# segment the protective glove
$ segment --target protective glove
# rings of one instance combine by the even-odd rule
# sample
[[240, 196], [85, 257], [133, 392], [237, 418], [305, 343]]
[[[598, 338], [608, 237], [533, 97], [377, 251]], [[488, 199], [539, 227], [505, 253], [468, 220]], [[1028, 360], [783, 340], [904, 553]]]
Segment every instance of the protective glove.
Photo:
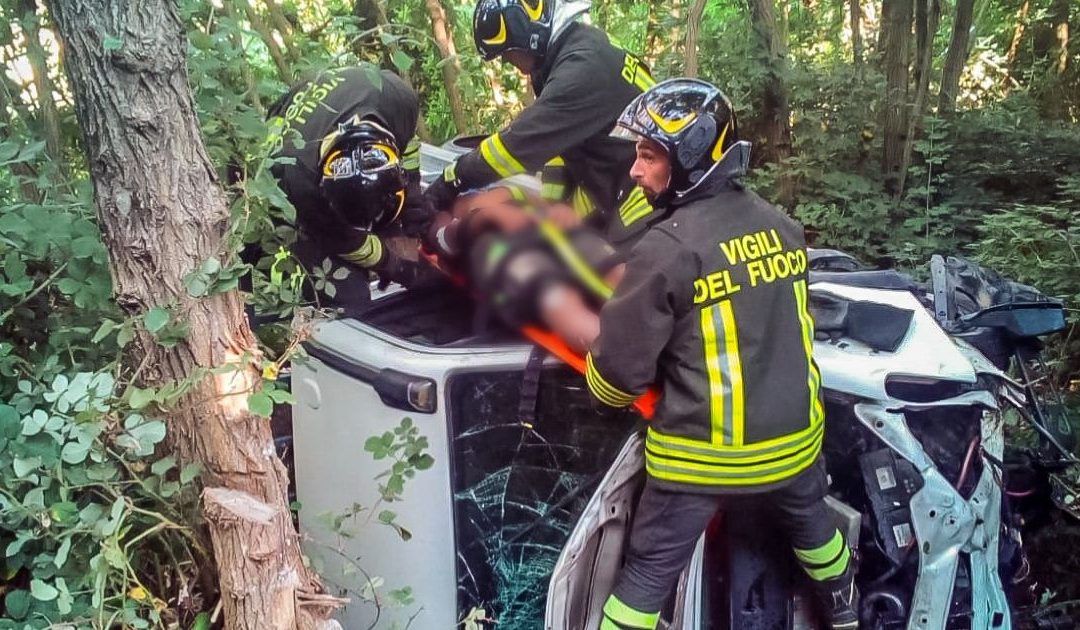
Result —
[[461, 182], [455, 178], [453, 172], [453, 164], [443, 173], [443, 176], [434, 181], [426, 190], [424, 194], [425, 198], [432, 208], [437, 211], [441, 211], [448, 210], [458, 195], [461, 191]]

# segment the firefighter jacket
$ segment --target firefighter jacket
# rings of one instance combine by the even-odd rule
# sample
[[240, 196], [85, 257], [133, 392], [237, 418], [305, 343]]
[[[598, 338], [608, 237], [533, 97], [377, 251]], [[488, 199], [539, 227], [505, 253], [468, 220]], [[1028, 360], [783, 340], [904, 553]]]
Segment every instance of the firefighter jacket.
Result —
[[320, 146], [325, 137], [337, 131], [338, 125], [354, 118], [373, 119], [392, 133], [402, 153], [401, 160], [407, 176], [406, 202], [403, 212], [404, 228], [409, 233], [408, 218], [424, 215], [420, 190], [419, 143], [414, 137], [419, 111], [418, 95], [400, 78], [386, 69], [375, 75], [373, 70], [351, 67], [324, 72], [316, 79], [294, 87], [271, 108], [270, 116], [283, 117], [285, 128], [282, 147], [276, 156], [294, 159], [292, 164], [275, 164], [271, 169], [283, 191], [296, 209], [301, 237], [315, 245], [314, 264], [320, 264], [325, 257], [334, 257], [386, 276], [403, 267], [378, 235], [340, 224], [320, 190]]
[[670, 215], [654, 224], [632, 249], [624, 278], [600, 312], [600, 334], [587, 357], [587, 383], [594, 397], [609, 406], [626, 406], [655, 382], [663, 392], [646, 437], [646, 467], [651, 480], [669, 488], [699, 492], [758, 492], [779, 487], [817, 460], [822, 444], [824, 411], [820, 393], [820, 374], [812, 359], [813, 323], [808, 309], [807, 260], [803, 228], [767, 202], [733, 182], [724, 181], [675, 204]]
[[517, 174], [546, 171], [544, 195], [549, 199], [570, 201], [582, 216], [590, 216], [590, 222], [604, 233], [610, 242], [618, 246], [643, 233], [654, 211], [628, 174], [636, 155], [633, 143], [609, 136], [619, 115], [632, 99], [655, 83], [648, 69], [637, 57], [613, 45], [601, 30], [575, 22], [550, 46], [542, 65], [530, 77], [537, 100], [518, 115], [507, 127], [485, 139], [478, 148], [460, 158], [446, 173], [447, 180], [457, 180], [462, 190], [478, 188]]

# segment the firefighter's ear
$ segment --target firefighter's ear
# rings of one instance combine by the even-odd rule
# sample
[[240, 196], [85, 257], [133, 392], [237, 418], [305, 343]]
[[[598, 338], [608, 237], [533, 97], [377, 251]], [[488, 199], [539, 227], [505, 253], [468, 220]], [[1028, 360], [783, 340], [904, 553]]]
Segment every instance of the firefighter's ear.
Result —
[[698, 117], [686, 131], [679, 143], [677, 151], [677, 158], [680, 164], [688, 172], [698, 166], [701, 159], [711, 148], [712, 144], [715, 140], [717, 131], [715, 121], [712, 116], [707, 115]]

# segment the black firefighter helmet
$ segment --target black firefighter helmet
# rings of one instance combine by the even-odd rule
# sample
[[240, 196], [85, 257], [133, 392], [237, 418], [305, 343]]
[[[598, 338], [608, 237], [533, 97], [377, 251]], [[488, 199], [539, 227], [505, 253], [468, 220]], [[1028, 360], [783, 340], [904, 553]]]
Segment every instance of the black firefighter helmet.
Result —
[[348, 225], [362, 229], [375, 230], [388, 226], [399, 217], [404, 206], [406, 179], [401, 163], [400, 152], [393, 134], [374, 121], [354, 119], [339, 125], [338, 130], [326, 136], [320, 145], [321, 190], [333, 209]]
[[490, 61], [509, 50], [520, 50], [531, 53], [540, 58], [544, 57], [552, 35], [556, 0], [479, 0], [474, 10], [473, 35], [478, 50], [484, 59]]
[[661, 197], [683, 197], [709, 179], [734, 179], [745, 175], [750, 153], [750, 143], [739, 139], [736, 115], [728, 98], [716, 87], [704, 81], [686, 78], [677, 78], [660, 82], [634, 99], [619, 117], [614, 135], [631, 139], [646, 138], [660, 145], [668, 154], [671, 165], [671, 176], [667, 191]]

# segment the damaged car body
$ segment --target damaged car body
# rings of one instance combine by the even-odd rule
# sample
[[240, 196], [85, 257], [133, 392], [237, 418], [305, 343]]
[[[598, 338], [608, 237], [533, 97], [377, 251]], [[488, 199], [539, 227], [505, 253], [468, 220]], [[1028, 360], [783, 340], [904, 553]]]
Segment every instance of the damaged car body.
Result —
[[[345, 609], [344, 627], [367, 627], [378, 621], [448, 629], [479, 609], [500, 628], [575, 630], [597, 627], [623, 555], [644, 473], [640, 417], [629, 411], [596, 411], [581, 377], [551, 358], [535, 353], [510, 332], [476, 328], [474, 312], [451, 286], [419, 290], [382, 292], [364, 318], [323, 323], [307, 346], [310, 358], [293, 366], [294, 451], [301, 529], [328, 582], [360, 591], [369, 579], [348, 568], [354, 562], [391, 589], [409, 586], [417, 605], [396, 610], [359, 601]], [[934, 257], [928, 286], [896, 272], [869, 270], [842, 252], [819, 250], [811, 254], [811, 309], [818, 324], [814, 350], [825, 388], [827, 457], [833, 510], [857, 557], [863, 628], [927, 630], [1013, 627], [1010, 586], [1025, 564], [1021, 526], [1010, 510], [1005, 442], [1006, 419], [1031, 423], [1041, 436], [1040, 458], [1058, 465], [1071, 464], [1071, 433], [1023, 366], [1012, 378], [1009, 365], [1037, 365], [1040, 338], [1064, 327], [1061, 304], [960, 259]], [[776, 544], [766, 508], [750, 501], [713, 519], [662, 618], [666, 628], [817, 628], [803, 578], [786, 546]], [[427, 439], [435, 465], [410, 481], [402, 499], [391, 506], [409, 539], [393, 528], [369, 528], [356, 537], [331, 532], [317, 515], [380, 502], [371, 481], [387, 467], [363, 451], [366, 438], [393, 430], [406, 415]], [[425, 146], [425, 159], [441, 159], [441, 152]], [[540, 360], [543, 369], [525, 370]]]

